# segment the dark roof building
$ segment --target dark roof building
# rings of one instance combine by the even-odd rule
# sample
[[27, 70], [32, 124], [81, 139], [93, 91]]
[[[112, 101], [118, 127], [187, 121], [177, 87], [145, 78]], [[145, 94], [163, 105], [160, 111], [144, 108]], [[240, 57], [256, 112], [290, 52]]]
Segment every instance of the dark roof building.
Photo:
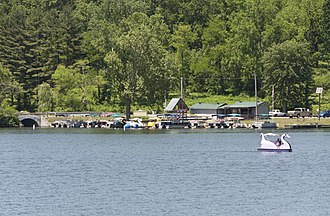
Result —
[[[236, 102], [236, 103], [232, 105], [228, 105], [224, 106], [225, 112], [227, 114], [231, 114], [235, 113], [239, 114], [246, 119], [251, 119], [255, 117], [256, 113], [256, 102]], [[267, 114], [268, 116], [269, 110], [269, 105], [265, 102], [258, 102], [258, 115], [265, 114]]]
[[190, 107], [190, 113], [193, 114], [208, 114], [206, 115], [213, 114], [224, 114], [224, 109], [223, 107], [227, 104], [223, 103], [218, 103], [214, 104], [206, 103], [197, 103]]
[[189, 108], [183, 100], [182, 98], [173, 98], [164, 110], [165, 112], [178, 113], [186, 113]]

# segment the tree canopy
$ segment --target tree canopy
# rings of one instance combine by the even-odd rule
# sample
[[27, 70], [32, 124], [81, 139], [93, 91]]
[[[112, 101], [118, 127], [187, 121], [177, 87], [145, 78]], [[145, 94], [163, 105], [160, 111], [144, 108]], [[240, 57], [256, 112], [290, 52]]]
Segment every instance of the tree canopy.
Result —
[[0, 3], [0, 87], [1, 94], [0, 101], [5, 101], [18, 110], [37, 111], [124, 111], [127, 101], [137, 108], [142, 107], [155, 110], [162, 110], [164, 101], [172, 94], [179, 95], [181, 78], [183, 83], [185, 97], [194, 92], [218, 95], [254, 95], [254, 75], [257, 74], [259, 95], [269, 101], [274, 87], [275, 93], [276, 108], [289, 109], [298, 106], [311, 106], [315, 86], [322, 86], [326, 93], [330, 87], [329, 75], [330, 65], [330, 32], [329, 28], [330, 0], [251, 0], [247, 1], [235, 0], [165, 0], [161, 1], [141, 0], [74, 0], [70, 1], [50, 0], [7, 0]]

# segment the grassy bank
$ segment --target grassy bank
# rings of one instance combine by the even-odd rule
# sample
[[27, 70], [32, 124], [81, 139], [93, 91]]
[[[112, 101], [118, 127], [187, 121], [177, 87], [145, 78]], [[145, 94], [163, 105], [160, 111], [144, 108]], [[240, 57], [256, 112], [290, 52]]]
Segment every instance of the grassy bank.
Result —
[[206, 103], [222, 103], [233, 104], [239, 101], [254, 101], [255, 99], [254, 97], [250, 97], [246, 95], [235, 96], [215, 95], [211, 95], [204, 93], [192, 93], [184, 99], [188, 106], [191, 106], [197, 103], [201, 103], [199, 102]]

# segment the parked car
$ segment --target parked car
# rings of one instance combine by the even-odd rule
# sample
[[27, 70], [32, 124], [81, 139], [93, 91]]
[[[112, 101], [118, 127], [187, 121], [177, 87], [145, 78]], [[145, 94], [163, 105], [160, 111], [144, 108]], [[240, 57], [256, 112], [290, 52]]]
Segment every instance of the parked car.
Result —
[[[326, 118], [324, 117], [330, 117], [330, 110], [324, 110], [326, 111], [321, 111], [320, 113], [320, 117]], [[317, 118], [318, 116], [318, 112], [316, 116]]]
[[274, 117], [286, 117], [287, 115], [287, 113], [283, 112], [282, 113], [279, 109], [275, 109], [269, 112], [269, 116]]
[[288, 111], [288, 115], [290, 118], [295, 117], [299, 118], [300, 117], [312, 117], [312, 115], [310, 111], [308, 110], [310, 109], [302, 108], [296, 108], [292, 111]]

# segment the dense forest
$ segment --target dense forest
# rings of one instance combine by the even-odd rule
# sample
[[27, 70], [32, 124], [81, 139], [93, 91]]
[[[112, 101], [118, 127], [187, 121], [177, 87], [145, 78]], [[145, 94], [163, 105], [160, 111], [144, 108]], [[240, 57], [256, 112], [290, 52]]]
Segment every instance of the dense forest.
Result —
[[19, 111], [123, 111], [127, 102], [136, 108], [162, 110], [165, 101], [173, 94], [179, 95], [182, 83], [184, 96], [188, 97], [194, 93], [234, 96], [240, 95], [254, 96], [254, 77], [256, 77], [259, 96], [269, 102], [273, 94], [276, 107], [285, 110], [298, 106], [310, 107], [316, 100], [315, 87], [323, 87], [323, 101], [329, 101], [330, 77], [330, 0], [70, 0], [2, 0], [0, 4], [0, 99], [2, 110], [11, 107]]

